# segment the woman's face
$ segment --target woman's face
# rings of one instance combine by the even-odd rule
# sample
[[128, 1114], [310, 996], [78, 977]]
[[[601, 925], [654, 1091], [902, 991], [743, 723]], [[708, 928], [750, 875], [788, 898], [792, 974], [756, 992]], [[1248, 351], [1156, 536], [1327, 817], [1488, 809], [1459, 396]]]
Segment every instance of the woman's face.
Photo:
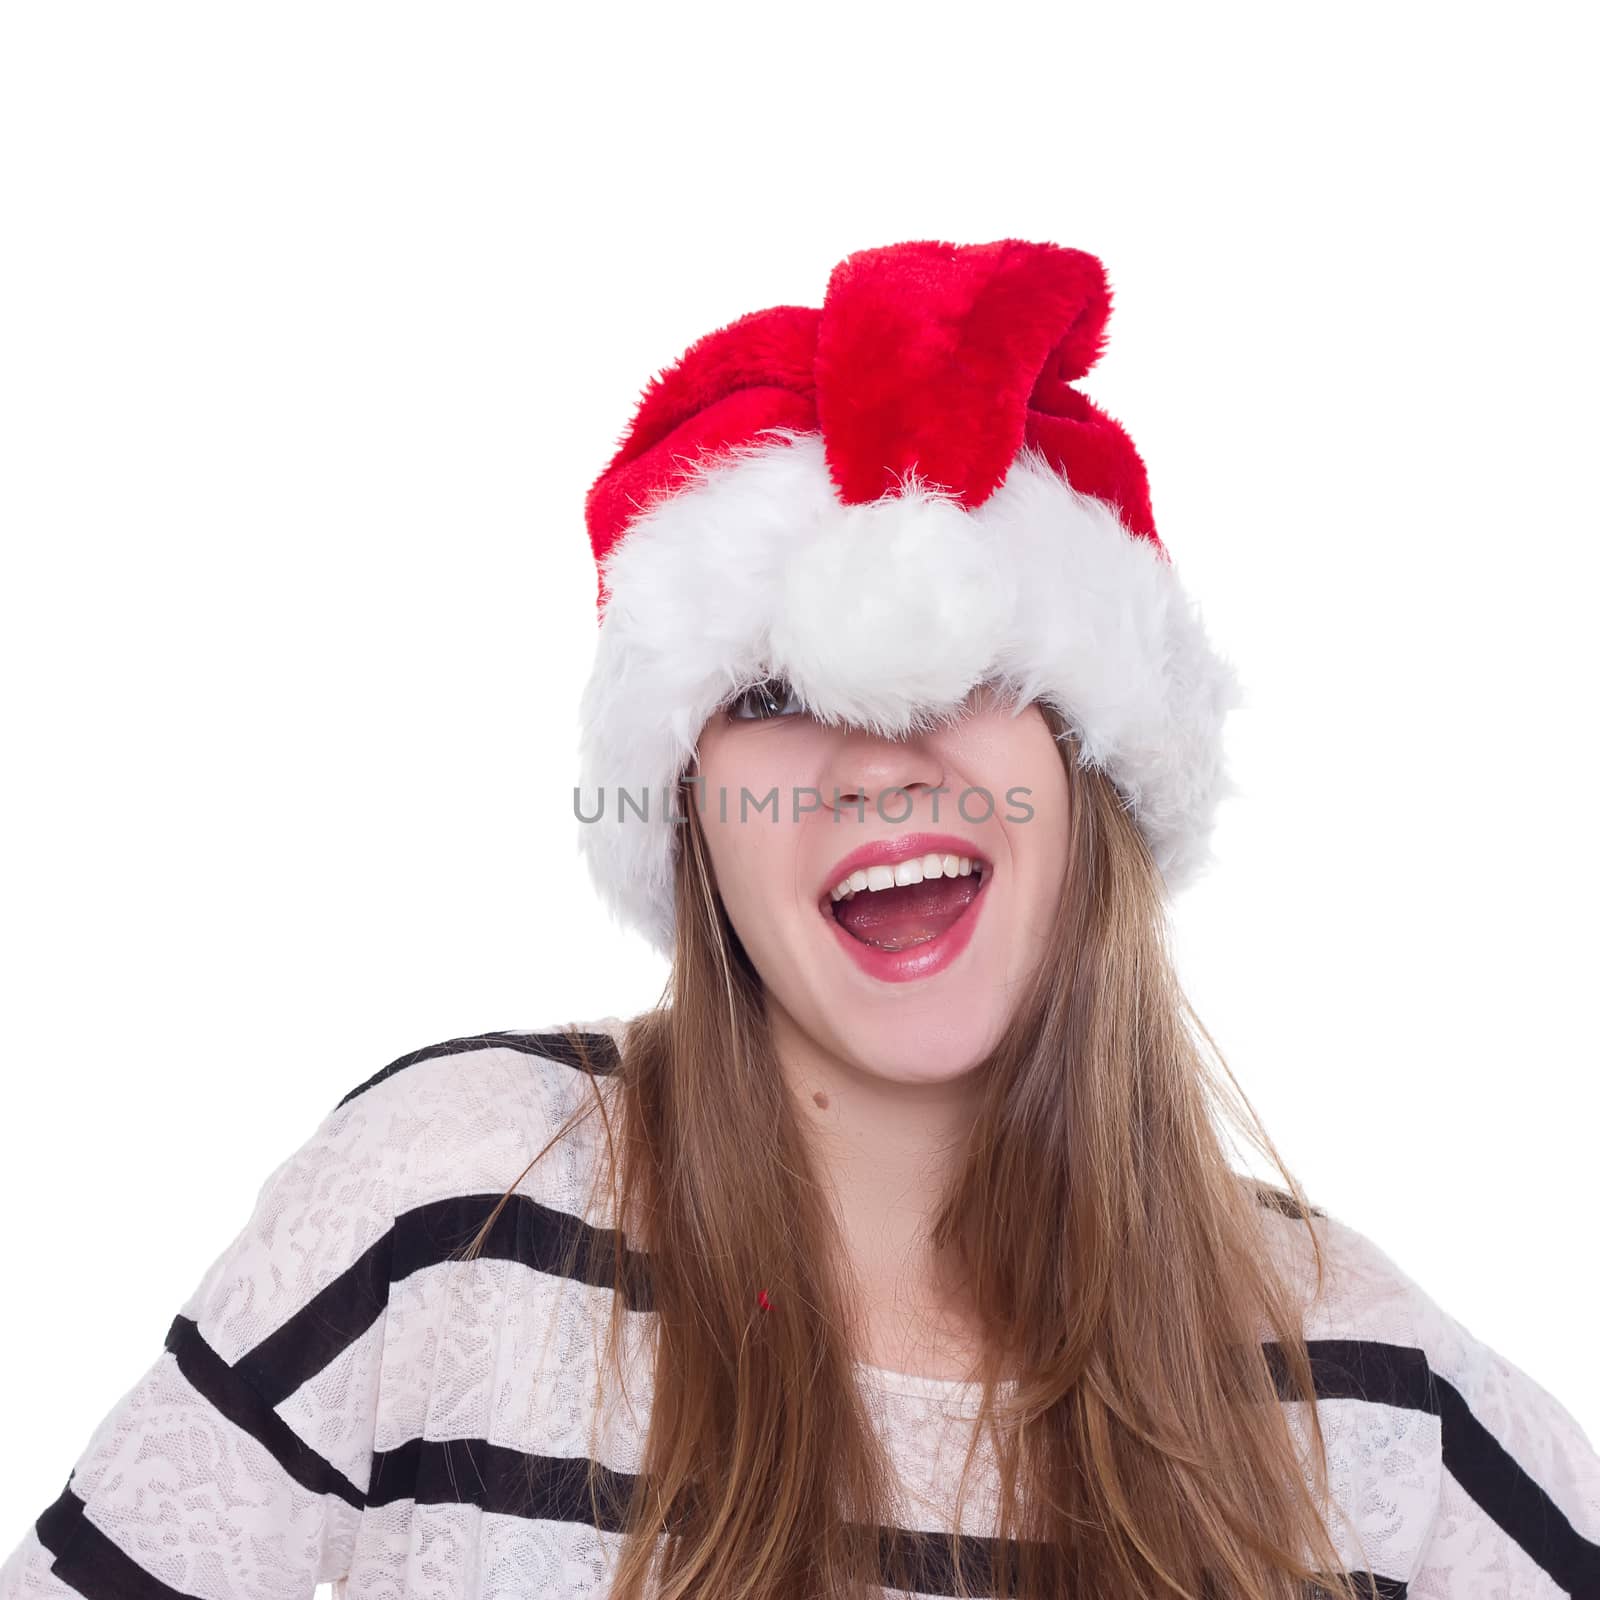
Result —
[[[751, 691], [714, 714], [701, 733], [688, 801], [699, 808], [722, 902], [769, 995], [801, 1032], [834, 1057], [880, 1076], [919, 1082], [944, 1081], [973, 1067], [999, 1038], [1020, 988], [1035, 969], [1051, 927], [1066, 867], [1069, 788], [1060, 753], [1036, 704], [1014, 712], [985, 686], [972, 691], [961, 712], [933, 731], [892, 741], [855, 726], [830, 727], [810, 716], [781, 684]], [[848, 881], [854, 891], [837, 900], [832, 891]]]

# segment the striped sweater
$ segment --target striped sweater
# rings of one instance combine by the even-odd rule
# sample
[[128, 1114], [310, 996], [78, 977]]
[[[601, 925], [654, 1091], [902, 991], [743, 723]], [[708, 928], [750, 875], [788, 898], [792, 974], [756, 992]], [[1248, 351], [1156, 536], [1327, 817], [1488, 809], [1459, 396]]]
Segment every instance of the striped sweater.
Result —
[[[623, 1486], [639, 1466], [649, 1407], [649, 1307], [629, 1307], [623, 1327], [630, 1405], [595, 1405], [618, 1236], [609, 1217], [586, 1209], [601, 1130], [592, 1116], [532, 1167], [474, 1260], [456, 1260], [515, 1177], [590, 1089], [559, 1032], [498, 1032], [453, 1040], [405, 1055], [348, 1093], [304, 1145], [266, 1178], [249, 1219], [175, 1316], [160, 1354], [96, 1427], [57, 1497], [29, 1524], [0, 1572], [0, 1600], [195, 1596], [203, 1600], [304, 1600], [325, 1583], [340, 1597], [605, 1596], [621, 1532], [592, 1522], [584, 1467], [595, 1459]], [[1307, 1319], [1333, 1490], [1360, 1538], [1333, 1518], [1339, 1555], [1381, 1595], [1478, 1600], [1600, 1597], [1600, 1459], [1579, 1424], [1549, 1393], [1454, 1321], [1365, 1237], [1329, 1216], [1316, 1218], [1332, 1277]], [[993, 1503], [981, 1482], [957, 1518], [952, 1497], [976, 1392], [966, 1385], [857, 1366], [864, 1395], [902, 1481], [891, 1540], [913, 1560], [919, 1596], [955, 1592], [947, 1529], [960, 1529], [962, 1573], [981, 1589]], [[614, 1067], [618, 1021], [586, 1025], [598, 1066]], [[1302, 1223], [1265, 1211], [1266, 1226], [1309, 1263]], [[582, 1242], [571, 1277], [560, 1272], [574, 1230]]]

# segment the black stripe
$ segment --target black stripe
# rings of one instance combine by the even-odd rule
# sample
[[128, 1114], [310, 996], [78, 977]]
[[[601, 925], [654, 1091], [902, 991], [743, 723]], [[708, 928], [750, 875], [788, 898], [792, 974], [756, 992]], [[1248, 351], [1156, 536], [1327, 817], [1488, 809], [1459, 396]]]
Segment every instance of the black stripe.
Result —
[[386, 1310], [392, 1273], [391, 1260], [397, 1230], [392, 1226], [349, 1267], [320, 1290], [275, 1331], [238, 1359], [236, 1369], [273, 1406], [280, 1404], [365, 1334]]
[[[282, 1403], [368, 1331], [385, 1309], [392, 1285], [425, 1268], [452, 1261], [468, 1245], [503, 1197], [502, 1193], [448, 1196], [407, 1211], [352, 1264], [297, 1310], [281, 1326], [240, 1357], [235, 1365], [253, 1390], [274, 1406]], [[518, 1262], [548, 1276], [564, 1276], [597, 1288], [614, 1288], [619, 1234], [517, 1192], [510, 1197], [492, 1224], [479, 1253], [481, 1258]], [[624, 1246], [624, 1300], [629, 1311], [653, 1310], [644, 1255]]]
[[273, 1403], [254, 1390], [247, 1379], [209, 1346], [193, 1320], [181, 1314], [175, 1318], [166, 1337], [165, 1348], [173, 1353], [184, 1376], [215, 1410], [259, 1442], [295, 1481], [314, 1493], [332, 1493], [358, 1509], [365, 1503], [363, 1494], [349, 1478], [311, 1448], [273, 1408]]
[[[630, 1474], [597, 1466], [594, 1481], [595, 1505], [590, 1505], [589, 1458], [545, 1457], [478, 1440], [413, 1440], [395, 1449], [375, 1455], [369, 1504], [386, 1505], [409, 1499], [421, 1504], [468, 1504], [484, 1511], [538, 1520], [582, 1524], [620, 1535], [636, 1479]], [[877, 1530], [883, 1581], [891, 1577], [890, 1561], [900, 1563], [915, 1589], [933, 1595], [957, 1595], [947, 1534], [888, 1529]], [[959, 1543], [958, 1563], [973, 1597], [991, 1593], [997, 1540], [967, 1535]]]
[[[485, 1512], [593, 1527], [615, 1535], [623, 1532], [626, 1509], [636, 1481], [634, 1475], [596, 1466], [591, 1506], [588, 1458], [534, 1456], [479, 1439], [415, 1440], [374, 1456], [369, 1505], [388, 1505], [407, 1500], [422, 1504], [471, 1505]], [[957, 1569], [971, 1597], [991, 1595], [1002, 1547], [996, 1538], [966, 1534], [952, 1544], [947, 1533], [889, 1528], [876, 1530], [881, 1583], [930, 1595], [957, 1596]], [[1375, 1600], [1404, 1600], [1406, 1586], [1402, 1581], [1356, 1572], [1357, 1589]], [[1014, 1542], [1005, 1547], [1013, 1593], [1017, 1583], [1017, 1550]], [[1311, 1595], [1328, 1593], [1313, 1587]]]
[[[996, 1591], [995, 1571], [1002, 1557], [998, 1540], [988, 1536], [960, 1535], [953, 1551], [949, 1534], [893, 1528], [878, 1530], [880, 1580], [886, 1588], [908, 1588], [924, 1594], [943, 1596], [992, 1596]], [[1011, 1593], [1016, 1593], [1019, 1580], [1019, 1565], [1015, 1549], [1006, 1550]], [[965, 1590], [956, 1584], [958, 1570]]]
[[[342, 1106], [383, 1081], [408, 1067], [429, 1059], [505, 1047], [527, 1055], [550, 1059], [578, 1070], [583, 1066], [570, 1034], [559, 1032], [540, 1033], [511, 1030], [499, 1030], [455, 1038], [412, 1051], [390, 1063], [346, 1094], [337, 1104]], [[579, 1036], [587, 1050], [590, 1063], [597, 1075], [608, 1075], [616, 1070], [620, 1056], [615, 1041], [608, 1033], [582, 1031]]]
[[[367, 1504], [375, 1507], [411, 1499], [418, 1503], [472, 1505], [484, 1511], [541, 1520], [591, 1524], [589, 1458], [534, 1455], [479, 1439], [434, 1440], [412, 1439], [390, 1450], [374, 1452]], [[602, 1531], [621, 1532], [627, 1501], [635, 1483], [634, 1476], [597, 1465], [595, 1484]]]
[[[1353, 1580], [1356, 1592], [1367, 1600], [1405, 1600], [1409, 1587], [1405, 1581], [1392, 1579], [1368, 1571], [1352, 1570], [1345, 1575]], [[1327, 1600], [1335, 1591], [1321, 1584], [1312, 1584], [1302, 1588], [1308, 1600]]]
[[1442, 1376], [1433, 1375], [1442, 1423], [1443, 1465], [1470, 1496], [1566, 1594], [1600, 1600], [1600, 1545], [1581, 1536], [1543, 1488], [1526, 1472], [1474, 1414], [1459, 1391]]
[[[571, 1213], [545, 1205], [526, 1194], [514, 1192], [496, 1217], [479, 1252], [484, 1257], [520, 1263], [548, 1276], [561, 1276], [598, 1288], [615, 1288], [618, 1251], [622, 1253], [622, 1280], [625, 1308], [634, 1312], [654, 1309], [645, 1254], [628, 1246], [620, 1230], [596, 1226]], [[391, 1281], [398, 1282], [417, 1270], [455, 1259], [504, 1197], [501, 1193], [449, 1197], [414, 1208], [397, 1219]]]
[[70, 1481], [59, 1497], [36, 1519], [35, 1530], [41, 1544], [55, 1556], [49, 1571], [62, 1582], [92, 1600], [189, 1600], [182, 1592], [170, 1587], [144, 1570], [84, 1516], [85, 1503], [71, 1490]]
[[1245, 1178], [1253, 1190], [1258, 1204], [1293, 1220], [1302, 1221], [1307, 1220], [1307, 1213], [1316, 1217], [1326, 1217], [1323, 1209], [1309, 1203], [1303, 1208], [1287, 1190], [1259, 1179]]
[[[1426, 1356], [1420, 1349], [1377, 1341], [1342, 1339], [1313, 1339], [1307, 1341], [1315, 1395], [1319, 1399], [1353, 1399], [1435, 1414], [1439, 1408], [1431, 1386], [1431, 1375]], [[1276, 1340], [1262, 1344], [1280, 1399], [1293, 1399], [1288, 1383], [1287, 1365], [1281, 1345]]]
[[[372, 1505], [387, 1505], [407, 1498], [423, 1504], [471, 1504], [489, 1512], [587, 1525], [618, 1534], [634, 1478], [602, 1468], [595, 1476], [598, 1513], [591, 1508], [586, 1459], [530, 1457], [483, 1441], [412, 1441], [399, 1449], [374, 1455]], [[143, 1570], [84, 1516], [84, 1503], [72, 1492], [70, 1484], [35, 1524], [42, 1545], [53, 1553], [52, 1574], [92, 1600], [190, 1600]], [[958, 1566], [970, 1596], [991, 1595], [999, 1541], [964, 1534], [957, 1541], [954, 1562], [948, 1536], [919, 1530], [879, 1529], [881, 1577], [903, 1574], [918, 1592], [946, 1597], [958, 1594], [954, 1579]], [[1356, 1589], [1374, 1600], [1406, 1600], [1405, 1583], [1357, 1571]], [[1313, 1586], [1308, 1595], [1321, 1597], [1330, 1591]], [[1008, 1551], [1012, 1575], [1016, 1572], [1015, 1551]]]
[[[1356, 1399], [1440, 1416], [1443, 1464], [1476, 1504], [1563, 1592], [1600, 1598], [1600, 1546], [1579, 1534], [1542, 1486], [1526, 1472], [1474, 1414], [1459, 1391], [1431, 1368], [1422, 1350], [1373, 1341], [1312, 1339], [1308, 1344], [1317, 1399]], [[1281, 1398], [1289, 1398], [1286, 1367], [1279, 1344], [1264, 1345]]]

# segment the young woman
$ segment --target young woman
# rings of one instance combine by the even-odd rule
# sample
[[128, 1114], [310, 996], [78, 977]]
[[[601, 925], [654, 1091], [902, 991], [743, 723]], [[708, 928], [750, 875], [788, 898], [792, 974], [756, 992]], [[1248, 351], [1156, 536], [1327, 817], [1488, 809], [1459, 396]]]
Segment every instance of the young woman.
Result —
[[[1166, 901], [1205, 864], [1235, 676], [1211, 647], [1154, 528], [1143, 465], [1126, 433], [1073, 387], [1100, 354], [1110, 300], [1101, 264], [1078, 251], [1014, 240], [977, 247], [923, 241], [853, 254], [833, 271], [821, 310], [778, 306], [717, 329], [653, 382], [587, 506], [603, 619], [585, 715], [579, 838], [607, 904], [672, 958], [663, 1004], [633, 1020], [467, 1036], [409, 1054], [357, 1086], [264, 1185], [251, 1220], [174, 1318], [161, 1358], [109, 1414], [0, 1574], [0, 1596], [307, 1596], [323, 1581], [352, 1596], [579, 1596], [786, 1600], [852, 1594], [1235, 1597], [1354, 1594], [1483, 1600], [1600, 1594], [1600, 1456], [1562, 1404], [1449, 1316], [1365, 1237], [1308, 1203], [1227, 1077], [1177, 985], [1165, 943]], [[1282, 1186], [1246, 1179], [1226, 1158], [1227, 1127], [1277, 1166]]]

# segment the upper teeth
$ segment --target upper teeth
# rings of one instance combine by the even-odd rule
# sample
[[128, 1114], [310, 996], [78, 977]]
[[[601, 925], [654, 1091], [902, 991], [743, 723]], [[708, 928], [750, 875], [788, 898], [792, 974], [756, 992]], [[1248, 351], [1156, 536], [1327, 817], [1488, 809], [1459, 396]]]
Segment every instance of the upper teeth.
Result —
[[932, 853], [919, 858], [911, 858], [893, 865], [881, 864], [854, 871], [832, 888], [830, 894], [834, 901], [849, 897], [860, 890], [875, 891], [908, 884], [914, 884], [929, 878], [970, 875], [975, 867], [972, 859], [961, 855]]

